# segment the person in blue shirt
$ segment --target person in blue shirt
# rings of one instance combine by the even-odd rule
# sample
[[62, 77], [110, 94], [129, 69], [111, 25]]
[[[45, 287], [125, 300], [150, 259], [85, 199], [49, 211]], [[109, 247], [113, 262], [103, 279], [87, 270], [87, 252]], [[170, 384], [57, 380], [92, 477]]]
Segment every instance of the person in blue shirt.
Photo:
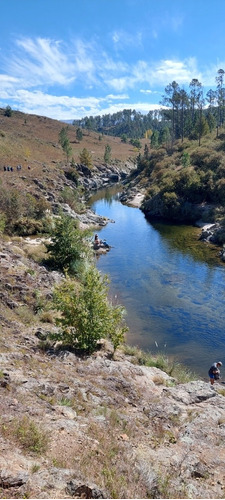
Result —
[[222, 362], [220, 360], [219, 362], [215, 362], [210, 368], [208, 372], [208, 373], [210, 380], [211, 385], [213, 385], [215, 381], [221, 378], [220, 373], [220, 366], [222, 366]]

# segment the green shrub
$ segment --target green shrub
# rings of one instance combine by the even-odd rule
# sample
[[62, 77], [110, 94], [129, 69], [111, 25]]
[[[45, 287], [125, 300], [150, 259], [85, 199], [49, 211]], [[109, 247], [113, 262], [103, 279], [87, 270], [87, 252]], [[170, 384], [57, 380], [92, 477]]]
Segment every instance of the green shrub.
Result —
[[108, 288], [108, 280], [106, 276], [102, 277], [95, 267], [91, 267], [85, 271], [83, 282], [78, 284], [68, 278], [55, 289], [54, 300], [56, 310], [60, 312], [60, 317], [55, 322], [61, 327], [60, 332], [52, 335], [51, 338], [61, 341], [63, 345], [70, 346], [75, 349], [81, 351], [93, 352], [96, 349], [98, 341], [102, 338], [110, 337], [116, 350], [118, 344], [124, 340], [124, 334], [127, 328], [123, 323], [123, 319], [124, 309], [120, 306], [114, 306], [110, 304], [107, 298]]
[[69, 274], [76, 274], [80, 272], [84, 264], [84, 257], [88, 255], [89, 249], [86, 239], [87, 232], [81, 231], [78, 226], [78, 222], [70, 217], [62, 214], [55, 222], [55, 226], [52, 231], [51, 243], [45, 245], [50, 256], [47, 262], [58, 269], [64, 271], [66, 270]]

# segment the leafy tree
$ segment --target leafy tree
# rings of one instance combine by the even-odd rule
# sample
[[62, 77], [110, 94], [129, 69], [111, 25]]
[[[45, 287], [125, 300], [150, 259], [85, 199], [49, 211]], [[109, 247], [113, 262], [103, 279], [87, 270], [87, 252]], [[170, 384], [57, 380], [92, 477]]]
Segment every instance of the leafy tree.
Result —
[[72, 153], [72, 148], [71, 148], [69, 139], [67, 133], [67, 129], [64, 127], [63, 127], [60, 132], [59, 135], [59, 143], [60, 143], [65, 154], [66, 154], [67, 162], [68, 164], [69, 157]]
[[97, 346], [98, 341], [102, 338], [108, 337], [112, 340], [115, 350], [119, 344], [124, 340], [124, 335], [127, 328], [123, 323], [124, 308], [120, 306], [114, 306], [110, 304], [107, 297], [109, 284], [106, 276], [102, 277], [95, 267], [91, 266], [86, 270], [83, 281], [79, 284], [68, 278], [56, 288], [54, 296], [54, 301], [56, 309], [60, 312], [60, 317], [56, 322], [61, 328], [60, 332], [53, 335], [53, 338], [59, 340], [64, 344], [81, 351], [93, 352]]
[[76, 131], [76, 137], [79, 142], [83, 139], [83, 133], [81, 128], [79, 126]]
[[80, 160], [81, 164], [82, 164], [90, 168], [92, 167], [92, 156], [90, 152], [85, 148], [84, 147], [80, 154]]
[[158, 148], [159, 144], [159, 133], [156, 129], [154, 132], [153, 130], [153, 133], [151, 137], [151, 146], [154, 148]]
[[178, 83], [174, 81], [168, 85], [165, 89], [165, 96], [163, 96], [162, 104], [168, 106], [172, 108], [172, 144], [175, 138], [175, 115], [177, 114], [179, 99], [179, 93], [180, 91]]
[[111, 157], [111, 146], [110, 148], [109, 144], [106, 144], [105, 148], [104, 159], [105, 163], [108, 163], [110, 161]]
[[87, 233], [80, 230], [78, 226], [78, 222], [66, 215], [61, 215], [56, 221], [55, 226], [52, 231], [51, 239], [51, 243], [47, 244], [47, 252], [50, 253], [50, 257], [49, 262], [55, 266], [58, 270], [66, 271], [71, 274], [77, 274], [81, 271], [84, 264], [84, 258], [88, 253], [88, 247], [86, 239]]
[[184, 152], [181, 159], [182, 166], [187, 167], [190, 165], [190, 156], [188, 152]]
[[132, 144], [135, 148], [140, 149], [141, 149], [142, 146], [140, 140], [138, 139], [130, 139], [130, 144]]
[[126, 134], [122, 134], [121, 138], [121, 142], [126, 143], [127, 143], [127, 139], [128, 139]]
[[12, 113], [12, 108], [8, 105], [5, 109], [4, 115], [8, 117], [11, 117], [13, 112]]

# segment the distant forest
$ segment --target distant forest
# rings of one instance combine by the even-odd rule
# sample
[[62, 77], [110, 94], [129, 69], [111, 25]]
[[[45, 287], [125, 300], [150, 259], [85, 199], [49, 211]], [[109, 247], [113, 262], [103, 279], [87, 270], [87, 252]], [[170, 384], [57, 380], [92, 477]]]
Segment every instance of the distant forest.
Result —
[[174, 81], [166, 86], [165, 93], [162, 97], [160, 104], [162, 108], [156, 111], [150, 111], [146, 114], [142, 114], [135, 110], [125, 109], [116, 113], [94, 116], [87, 116], [82, 119], [73, 121], [73, 125], [107, 135], [119, 136], [124, 143], [129, 139], [134, 139], [149, 138], [153, 148], [165, 143], [170, 144], [175, 140], [187, 138], [199, 140], [199, 145], [202, 136], [223, 125], [225, 116], [225, 90], [224, 86], [225, 76], [225, 71], [219, 68], [216, 78], [216, 90], [210, 89], [204, 96], [204, 90], [202, 85], [198, 79], [193, 79], [190, 83], [188, 92], [180, 87], [178, 83]]

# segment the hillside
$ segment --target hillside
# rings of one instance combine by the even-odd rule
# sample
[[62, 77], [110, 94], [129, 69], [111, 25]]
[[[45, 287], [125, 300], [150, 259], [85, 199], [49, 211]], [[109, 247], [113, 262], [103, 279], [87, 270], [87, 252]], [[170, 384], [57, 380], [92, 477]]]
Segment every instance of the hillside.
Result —
[[[19, 219], [28, 232], [34, 223], [44, 225], [45, 200], [52, 215], [61, 207], [82, 222], [84, 227], [107, 223], [79, 205], [83, 193], [75, 181], [68, 178], [63, 152], [57, 141], [62, 123], [42, 117], [31, 116], [15, 113], [11, 118], [0, 115], [1, 173], [0, 198], [2, 210], [6, 210], [7, 217], [5, 234], [0, 228], [0, 395], [1, 416], [0, 421], [0, 498], [223, 498], [225, 485], [224, 463], [225, 413], [225, 387], [217, 382], [212, 390], [208, 382], [199, 380], [178, 364], [159, 356], [155, 358], [138, 350], [125, 345], [117, 349], [114, 355], [112, 345], [106, 340], [102, 341], [92, 356], [82, 356], [49, 340], [49, 334], [57, 331], [52, 300], [55, 286], [65, 278], [61, 272], [49, 269], [44, 265], [46, 234], [35, 234], [31, 237], [15, 234]], [[134, 168], [135, 151], [115, 138], [103, 137], [101, 143], [112, 139], [111, 146], [116, 158], [121, 158], [112, 165], [104, 165], [99, 159], [104, 153], [95, 133], [85, 136], [81, 144], [75, 143], [73, 126], [69, 130], [74, 157], [85, 144], [88, 149], [96, 142], [96, 162], [92, 169], [77, 169], [79, 184], [93, 188], [93, 183], [109, 184], [122, 175], [126, 177]], [[65, 188], [78, 193], [77, 205], [65, 203]], [[148, 182], [144, 179], [135, 189], [146, 189]], [[14, 166], [13, 171], [4, 171], [6, 165]], [[23, 166], [21, 170], [14, 169], [19, 164]], [[78, 214], [72, 207], [81, 209]]]
[[62, 149], [59, 143], [59, 135], [60, 131], [63, 127], [67, 128], [69, 138], [72, 149], [72, 156], [77, 164], [79, 161], [79, 155], [83, 148], [87, 148], [91, 153], [94, 165], [101, 165], [104, 161], [104, 151], [106, 143], [110, 145], [112, 162], [124, 163], [129, 160], [134, 161], [137, 155], [137, 151], [129, 144], [122, 143], [120, 138], [102, 135], [91, 131], [84, 131], [82, 140], [79, 143], [76, 138], [76, 131], [77, 127], [55, 120], [42, 116], [32, 115], [14, 111], [11, 117], [4, 116], [5, 109], [0, 109], [0, 138], [1, 166], [10, 165], [14, 167], [19, 164], [32, 166], [34, 176], [38, 173], [40, 165], [48, 166], [53, 176], [57, 165], [59, 167], [65, 164], [66, 159]]
[[48, 334], [55, 330], [53, 311], [49, 310], [54, 285], [63, 279], [59, 272], [50, 272], [33, 260], [41, 241], [18, 238], [1, 242], [1, 259], [0, 278], [1, 282], [0, 311], [1, 336], [0, 341], [0, 385], [1, 401], [0, 438], [0, 498], [222, 498], [224, 494], [225, 480], [224, 470], [225, 402], [223, 385], [216, 384], [213, 391], [205, 380], [188, 382], [188, 374], [179, 366], [168, 366], [170, 376], [165, 372], [166, 362], [159, 358], [147, 365], [144, 355], [133, 348], [118, 349], [113, 359], [111, 346], [106, 342], [91, 356], [80, 357], [71, 351], [58, 349], [46, 341]]

